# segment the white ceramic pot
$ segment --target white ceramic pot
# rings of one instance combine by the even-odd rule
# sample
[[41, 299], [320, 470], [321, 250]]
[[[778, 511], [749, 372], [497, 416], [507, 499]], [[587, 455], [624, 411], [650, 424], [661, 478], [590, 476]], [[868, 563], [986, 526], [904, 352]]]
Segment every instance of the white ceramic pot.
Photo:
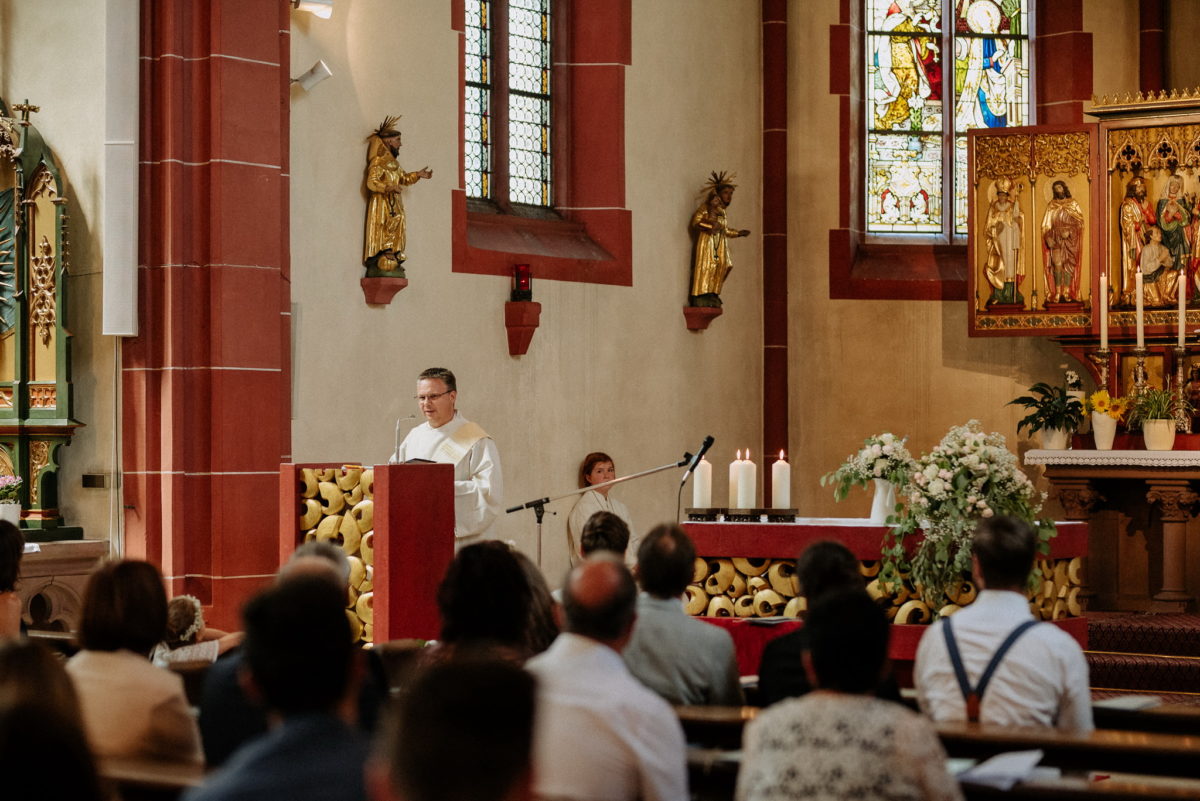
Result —
[[1049, 450], [1060, 450], [1067, 449], [1070, 439], [1071, 432], [1067, 429], [1049, 428], [1043, 428], [1042, 435], [1043, 448]]
[[[1065, 394], [1078, 400], [1082, 409], [1086, 399], [1086, 393], [1082, 390], [1068, 390]], [[1076, 433], [1084, 434], [1088, 432], [1089, 428], [1089, 421], [1087, 416], [1083, 416]]]
[[1093, 411], [1090, 415], [1096, 450], [1111, 450], [1117, 429], [1117, 420], [1106, 413]]
[[19, 527], [20, 526], [21, 508], [20, 504], [16, 503], [0, 503], [0, 520], [5, 520]]
[[871, 523], [881, 525], [885, 523], [888, 516], [894, 514], [896, 505], [895, 492], [895, 486], [887, 479], [874, 478], [874, 494], [871, 512], [869, 520]]
[[1142, 424], [1146, 450], [1160, 450], [1165, 451], [1172, 450], [1176, 431], [1176, 423], [1174, 419], [1165, 420], [1145, 420]]

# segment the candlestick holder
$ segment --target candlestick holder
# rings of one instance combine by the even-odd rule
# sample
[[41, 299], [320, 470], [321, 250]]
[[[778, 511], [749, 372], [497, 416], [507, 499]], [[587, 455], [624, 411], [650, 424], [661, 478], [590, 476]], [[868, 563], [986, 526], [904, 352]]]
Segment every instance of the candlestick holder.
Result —
[[1182, 346], [1177, 346], [1173, 349], [1175, 356], [1175, 388], [1174, 393], [1177, 401], [1174, 414], [1176, 425], [1176, 431], [1180, 433], [1191, 433], [1192, 421], [1191, 415], [1186, 409], [1184, 369], [1186, 360], [1187, 348]]
[[1099, 387], [1109, 391], [1109, 364], [1111, 351], [1108, 348], [1100, 349], [1093, 353], [1088, 353], [1087, 358], [1096, 366], [1100, 376]]
[[1147, 388], [1148, 384], [1148, 376], [1146, 366], [1146, 359], [1147, 351], [1145, 347], [1134, 348], [1134, 352], [1136, 360], [1133, 373], [1134, 383], [1134, 395], [1139, 396], [1143, 394]]

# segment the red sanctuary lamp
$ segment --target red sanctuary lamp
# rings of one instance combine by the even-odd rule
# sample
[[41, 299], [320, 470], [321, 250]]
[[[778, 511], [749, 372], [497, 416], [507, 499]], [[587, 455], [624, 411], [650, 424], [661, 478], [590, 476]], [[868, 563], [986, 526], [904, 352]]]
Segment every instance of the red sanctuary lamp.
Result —
[[539, 325], [541, 305], [532, 300], [532, 272], [530, 264], [514, 264], [513, 269], [513, 277], [510, 295], [510, 301], [505, 304], [505, 323], [508, 339], [510, 355], [517, 356], [526, 354], [534, 332]]

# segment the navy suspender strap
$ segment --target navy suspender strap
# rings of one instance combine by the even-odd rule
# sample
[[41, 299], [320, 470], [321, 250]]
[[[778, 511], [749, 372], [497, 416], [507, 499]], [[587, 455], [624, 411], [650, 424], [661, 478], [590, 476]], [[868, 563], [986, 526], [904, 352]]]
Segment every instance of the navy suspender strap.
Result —
[[976, 687], [971, 688], [950, 623], [950, 619], [946, 618], [943, 623], [943, 632], [949, 656], [961, 691], [966, 702], [968, 721], [975, 722], [979, 721], [981, 700], [995, 671], [1010, 648], [1025, 631], [1037, 624], [1038, 620], [1027, 620], [1012, 630], [993, 655], [986, 667]]

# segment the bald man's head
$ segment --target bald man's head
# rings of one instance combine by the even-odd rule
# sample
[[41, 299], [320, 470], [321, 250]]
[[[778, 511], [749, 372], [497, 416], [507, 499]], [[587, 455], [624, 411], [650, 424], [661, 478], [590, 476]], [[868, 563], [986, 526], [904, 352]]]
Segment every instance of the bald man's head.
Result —
[[563, 590], [563, 604], [567, 631], [599, 641], [619, 649], [631, 631], [636, 614], [637, 587], [632, 576], [618, 555], [608, 552], [599, 552], [590, 556], [569, 572]]

